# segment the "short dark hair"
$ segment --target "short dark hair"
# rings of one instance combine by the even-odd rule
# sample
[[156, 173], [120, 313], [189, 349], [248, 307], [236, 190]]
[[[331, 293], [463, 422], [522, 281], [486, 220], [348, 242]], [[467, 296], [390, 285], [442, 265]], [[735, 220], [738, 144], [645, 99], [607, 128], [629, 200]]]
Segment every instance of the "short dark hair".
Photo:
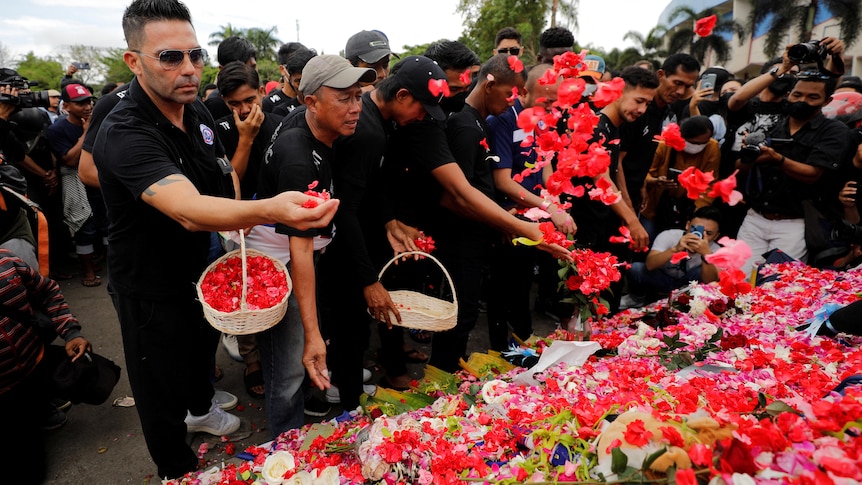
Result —
[[803, 71], [797, 75], [796, 82], [792, 85], [794, 86], [800, 82], [815, 82], [824, 84], [825, 93], [825, 97], [828, 98], [832, 96], [837, 88], [838, 84], [838, 78], [825, 74], [817, 72], [809, 72]]
[[279, 65], [286, 65], [290, 57], [296, 52], [307, 47], [298, 42], [287, 42], [289, 43], [282, 44], [279, 49], [277, 55], [277, 61]]
[[636, 88], [640, 87], [652, 89], [658, 88], [659, 84], [659, 80], [655, 73], [647, 69], [632, 66], [624, 69], [619, 75], [626, 83], [626, 88]]
[[119, 86], [119, 84], [115, 82], [109, 82], [104, 85], [99, 93], [103, 96], [112, 92]]
[[237, 36], [231, 36], [219, 43], [217, 53], [217, 59], [220, 66], [224, 66], [233, 61], [238, 61], [246, 63], [251, 59], [257, 57], [257, 51], [253, 44], [247, 39]]
[[698, 60], [691, 55], [684, 53], [675, 53], [666, 58], [661, 67], [662, 71], [668, 76], [676, 73], [680, 67], [685, 72], [691, 72], [698, 73], [700, 70], [700, 64]]
[[219, 73], [217, 77], [217, 85], [220, 95], [227, 96], [231, 94], [244, 85], [247, 85], [253, 89], [258, 90], [261, 86], [259, 75], [255, 68], [240, 61], [233, 61], [225, 65]]
[[680, 124], [680, 133], [683, 138], [690, 138], [699, 136], [707, 133], [714, 134], [714, 126], [711, 120], [706, 116], [700, 115], [687, 118]]
[[389, 75], [376, 84], [374, 90], [384, 102], [389, 102], [394, 100], [399, 90], [403, 88], [406, 89], [404, 85], [395, 74], [396, 74], [403, 64], [400, 61], [393, 66]]
[[504, 27], [497, 32], [494, 45], [495, 47], [500, 44], [501, 41], [507, 39], [515, 39], [520, 45], [522, 42], [522, 35], [515, 29], [511, 27]]
[[540, 34], [539, 41], [540, 48], [571, 48], [574, 44], [574, 36], [570, 30], [563, 27], [555, 26], [547, 29]]
[[308, 61], [317, 55], [316, 51], [312, 49], [302, 48], [293, 53], [288, 60], [286, 64], [286, 68], [289, 76], [290, 75], [301, 73]]
[[481, 83], [491, 75], [495, 81], [504, 84], [510, 84], [515, 85], [518, 79], [525, 79], [524, 71], [516, 73], [510, 66], [508, 62], [509, 54], [496, 54], [482, 65], [479, 72], [479, 83]]
[[470, 49], [460, 42], [447, 40], [441, 40], [430, 44], [423, 55], [437, 62], [444, 71], [449, 70], [455, 70], [462, 71], [476, 65], [480, 65], [482, 60]]
[[143, 42], [143, 34], [145, 26], [150, 22], [174, 20], [185, 21], [191, 24], [191, 15], [186, 5], [177, 0], [135, 0], [125, 9], [122, 21], [122, 26], [127, 44], [130, 49], [139, 49]]
[[692, 219], [697, 218], [706, 219], [711, 220], [717, 223], [720, 227], [722, 216], [721, 211], [717, 207], [709, 205], [710, 206], [705, 206], [698, 209], [692, 214]]

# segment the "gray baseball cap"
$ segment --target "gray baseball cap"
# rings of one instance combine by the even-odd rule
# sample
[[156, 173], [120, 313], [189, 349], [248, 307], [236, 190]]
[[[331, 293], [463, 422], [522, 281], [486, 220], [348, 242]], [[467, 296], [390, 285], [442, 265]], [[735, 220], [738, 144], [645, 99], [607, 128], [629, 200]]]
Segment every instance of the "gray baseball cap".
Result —
[[360, 81], [370, 83], [377, 79], [377, 73], [371, 68], [360, 68], [352, 66], [347, 59], [334, 55], [320, 55], [311, 58], [303, 69], [299, 90], [304, 95], [311, 95], [322, 86], [338, 89], [344, 89], [352, 86]]
[[345, 49], [345, 57], [349, 59], [354, 56], [356, 56], [363, 61], [370, 64], [376, 63], [386, 56], [392, 54], [388, 41], [385, 35], [377, 31], [368, 31], [364, 30], [355, 34], [348, 39]]

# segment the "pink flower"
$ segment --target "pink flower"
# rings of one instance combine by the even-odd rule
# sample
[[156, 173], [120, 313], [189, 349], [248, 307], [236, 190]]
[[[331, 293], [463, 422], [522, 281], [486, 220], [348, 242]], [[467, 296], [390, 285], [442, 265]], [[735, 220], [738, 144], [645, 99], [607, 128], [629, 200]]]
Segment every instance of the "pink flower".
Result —
[[524, 71], [524, 66], [521, 60], [516, 56], [510, 55], [507, 60], [510, 67], [514, 72], [518, 73]]
[[709, 197], [721, 197], [724, 202], [731, 206], [735, 205], [742, 200], [743, 196], [739, 191], [735, 190], [737, 183], [736, 176], [738, 169], [725, 179], [714, 183], [709, 193]]
[[656, 135], [655, 140], [660, 141], [664, 141], [667, 146], [677, 150], [683, 150], [685, 147], [685, 140], [682, 136], [680, 130], [679, 125], [675, 123], [669, 123], [662, 131], [661, 135]]
[[705, 256], [705, 260], [709, 263], [714, 265], [721, 270], [736, 269], [742, 268], [746, 262], [752, 255], [751, 249], [745, 241], [739, 240], [734, 240], [727, 237], [723, 237], [717, 242], [724, 247], [711, 254]]
[[684, 170], [678, 177], [679, 184], [687, 190], [687, 198], [694, 200], [699, 199], [701, 194], [709, 188], [709, 184], [713, 181], [714, 177], [712, 172], [705, 173], [693, 166]]
[[589, 191], [590, 200], [599, 200], [606, 205], [613, 205], [621, 200], [621, 195], [613, 190], [613, 185], [606, 179], [602, 177], [596, 183], [596, 188]]
[[712, 32], [717, 22], [717, 15], [711, 15], [711, 16], [699, 19], [696, 22], [695, 28], [694, 30], [697, 35], [701, 37], [706, 37], [712, 34]]

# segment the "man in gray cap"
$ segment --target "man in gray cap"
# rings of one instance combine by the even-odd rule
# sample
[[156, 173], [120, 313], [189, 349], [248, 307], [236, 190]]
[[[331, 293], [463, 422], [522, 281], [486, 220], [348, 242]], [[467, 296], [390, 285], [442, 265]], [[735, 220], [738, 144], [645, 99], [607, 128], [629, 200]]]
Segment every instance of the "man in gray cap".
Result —
[[[305, 230], [280, 223], [256, 226], [247, 239], [248, 246], [265, 252], [289, 265], [293, 286], [285, 317], [272, 328], [257, 335], [264, 377], [267, 420], [273, 439], [288, 429], [301, 427], [304, 423], [304, 406], [303, 382], [306, 365], [326, 354], [326, 348], [318, 326], [315, 268], [316, 257], [334, 235], [332, 223], [324, 228]], [[295, 190], [333, 194], [332, 171], [331, 165], [335, 155], [333, 144], [338, 138], [352, 135], [356, 129], [362, 107], [360, 81], [371, 82], [376, 74], [370, 69], [353, 67], [346, 59], [331, 54], [312, 57], [303, 70], [299, 90], [306, 108], [294, 110], [282, 123], [272, 144], [264, 157], [257, 192], [258, 199], [272, 198], [283, 192]], [[324, 369], [317, 369], [313, 379], [323, 381], [328, 389], [329, 374]]]
[[390, 49], [388, 39], [382, 32], [374, 30], [370, 31], [363, 30], [355, 34], [348, 39], [345, 49], [345, 56], [353, 66], [374, 69], [377, 75], [375, 80], [371, 84], [376, 84], [389, 75], [390, 65], [390, 56], [393, 55]]

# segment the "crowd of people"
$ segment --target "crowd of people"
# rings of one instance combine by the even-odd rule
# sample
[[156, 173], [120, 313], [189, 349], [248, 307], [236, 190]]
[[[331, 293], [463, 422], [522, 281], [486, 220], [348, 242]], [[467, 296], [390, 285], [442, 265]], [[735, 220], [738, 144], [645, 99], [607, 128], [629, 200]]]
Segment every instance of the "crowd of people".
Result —
[[[629, 273], [606, 292], [610, 312], [643, 305], [693, 281], [718, 281], [719, 269], [705, 261], [723, 234], [747, 242], [754, 254], [744, 269], [751, 272], [774, 249], [808, 263], [843, 268], [858, 265], [862, 256], [856, 186], [861, 166], [862, 79], [844, 75], [844, 44], [837, 38], [822, 38], [816, 66], [785, 54], [764, 66], [760, 76], [744, 81], [721, 67], [704, 68], [691, 54], [672, 53], [658, 66], [646, 61], [611, 71], [600, 56], [586, 55], [577, 75], [585, 81], [582, 102], [589, 104], [599, 85], [620, 77], [622, 95], [599, 110], [593, 139], [609, 153], [609, 167], [596, 177], [571, 179], [572, 186], [605, 186], [621, 197], [609, 204], [586, 197], [551, 197], [543, 188], [556, 170], [553, 162], [536, 171], [538, 142], [517, 122], [522, 111], [536, 107], [560, 111], [559, 133], [569, 129], [557, 98], [564, 79], [554, 67], [555, 57], [572, 50], [576, 40], [568, 29], [553, 26], [541, 34], [535, 59], [528, 59], [519, 32], [509, 27], [498, 32], [493, 53], [476, 53], [457, 41], [433, 41], [422, 56], [398, 57], [381, 31], [364, 29], [347, 39], [344, 56], [322, 55], [294, 41], [277, 52], [282, 77], [268, 93], [257, 71], [255, 46], [241, 37], [226, 38], [217, 48], [217, 83], [200, 89], [200, 77], [209, 54], [198, 42], [188, 9], [177, 0], [135, 0], [124, 12], [125, 62], [134, 75], [129, 85], [107, 86], [98, 101], [70, 67], [59, 92], [51, 91], [47, 107], [23, 109], [14, 101], [27, 93], [7, 83], [0, 87], [0, 135], [4, 163], [18, 168], [27, 177], [27, 194], [47, 216], [52, 259], [64, 256], [74, 240], [84, 286], [99, 286], [99, 249], [107, 248], [108, 288], [121, 325], [127, 370], [147, 445], [161, 477], [175, 478], [195, 469], [199, 461], [184, 439], [190, 430], [228, 436], [240, 423], [213, 387], [215, 352], [221, 338], [245, 364], [245, 387], [250, 396], [263, 399], [272, 437], [304, 423], [304, 415], [325, 416], [329, 405], [309, 399], [311, 386], [324, 390], [327, 401], [355, 409], [362, 394], [376, 392], [362, 363], [373, 327], [380, 336], [381, 385], [402, 390], [410, 385], [407, 363], [426, 362], [446, 371], [457, 371], [482, 307], [486, 307], [491, 347], [505, 351], [513, 336], [526, 339], [532, 332], [532, 311], [543, 310], [562, 321], [578, 310], [559, 303], [557, 260], [574, 257], [565, 247], [544, 241], [539, 223], [522, 215], [527, 210], [539, 211], [578, 247], [609, 252], [632, 265]], [[226, 251], [218, 231], [248, 230], [248, 245], [286, 263], [294, 282], [285, 317], [269, 330], [250, 335], [221, 337], [205, 320], [193, 289], [204, 268]], [[450, 331], [409, 333], [414, 341], [432, 343], [430, 356], [406, 340], [399, 311], [385, 288], [398, 286], [458, 299], [457, 323]], [[29, 206], [3, 204], [4, 264], [42, 289], [48, 284], [36, 277], [40, 248], [30, 229]], [[692, 201], [677, 177], [690, 166], [721, 179], [735, 175], [743, 200], [733, 206], [705, 195]], [[416, 250], [420, 232], [434, 237], [436, 255], [451, 275], [454, 288], [444, 288], [428, 260], [405, 260], [398, 274], [380, 280], [377, 273], [396, 254]], [[31, 346], [46, 345], [26, 331], [19, 338], [30, 351], [26, 370], [16, 361], [0, 360], [0, 377], [15, 369], [0, 391], [0, 405], [8, 405], [40, 367]], [[72, 357], [90, 344], [78, 338], [76, 323], [55, 306], [53, 320]], [[670, 124], [678, 124], [684, 148], [656, 139]], [[622, 227], [628, 230], [632, 244], [611, 243]], [[534, 248], [511, 243], [518, 236], [539, 242]], [[24, 325], [13, 315], [0, 315], [2, 325]], [[842, 220], [842, 237], [833, 238], [832, 222]], [[1, 70], [0, 82], [19, 76], [13, 69]], [[23, 125], [40, 135], [27, 144]], [[672, 256], [683, 251], [692, 256], [677, 263]]]

